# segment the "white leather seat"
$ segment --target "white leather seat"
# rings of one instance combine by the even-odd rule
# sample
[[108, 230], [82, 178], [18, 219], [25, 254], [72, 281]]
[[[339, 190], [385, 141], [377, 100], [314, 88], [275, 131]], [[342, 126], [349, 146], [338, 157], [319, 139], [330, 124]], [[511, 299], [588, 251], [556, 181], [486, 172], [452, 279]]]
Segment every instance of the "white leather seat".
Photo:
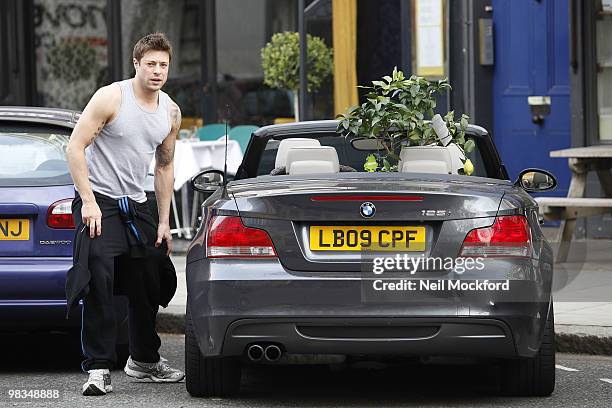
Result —
[[458, 174], [458, 170], [464, 167], [461, 159], [464, 155], [455, 144], [451, 144], [445, 147], [439, 146], [428, 146], [408, 147], [401, 150], [398, 166], [401, 172], [427, 173], [442, 174]]
[[304, 138], [289, 138], [281, 141], [279, 144], [276, 155], [275, 164], [275, 168], [286, 166], [287, 156], [288, 151], [294, 147], [315, 146], [320, 146], [320, 142], [316, 139]]
[[286, 161], [287, 174], [293, 175], [298, 174], [335, 173], [339, 173], [339, 161], [337, 152], [334, 147], [328, 146], [306, 146], [304, 147], [293, 147], [288, 151]]
[[407, 173], [422, 173], [445, 174], [452, 174], [451, 170], [446, 162], [442, 161], [434, 160], [412, 160], [403, 163], [402, 170], [400, 171]]

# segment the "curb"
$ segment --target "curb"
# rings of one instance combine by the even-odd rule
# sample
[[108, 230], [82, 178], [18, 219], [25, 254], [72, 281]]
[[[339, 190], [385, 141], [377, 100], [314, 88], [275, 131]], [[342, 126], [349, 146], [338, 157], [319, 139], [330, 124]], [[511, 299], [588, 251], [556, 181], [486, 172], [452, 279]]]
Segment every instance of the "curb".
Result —
[[180, 314], [160, 313], [157, 315], [156, 326], [158, 333], [175, 334], [185, 334], [185, 315]]
[[[556, 333], [556, 352], [579, 354], [600, 355], [612, 356], [612, 337], [597, 336], [591, 335], [583, 335], [563, 333]], [[159, 313], [157, 319], [157, 329], [159, 333], [176, 334], [184, 334], [185, 324], [185, 316], [179, 314]]]
[[555, 339], [557, 352], [580, 354], [601, 355], [612, 356], [612, 337], [601, 337], [590, 335], [581, 335], [561, 333], [556, 333]]

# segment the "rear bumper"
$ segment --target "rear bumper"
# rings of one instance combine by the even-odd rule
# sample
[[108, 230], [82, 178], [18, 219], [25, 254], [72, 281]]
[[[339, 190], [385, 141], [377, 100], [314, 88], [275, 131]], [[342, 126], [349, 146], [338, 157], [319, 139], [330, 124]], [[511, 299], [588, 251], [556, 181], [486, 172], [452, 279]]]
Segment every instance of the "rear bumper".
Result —
[[67, 329], [79, 327], [81, 318], [80, 313], [74, 312], [70, 319], [66, 319], [65, 280], [67, 272], [71, 267], [73, 262], [72, 257], [7, 257], [0, 259], [0, 330], [22, 329], [27, 330], [50, 329]]
[[499, 357], [512, 357], [517, 355], [510, 328], [504, 322], [492, 319], [458, 318], [392, 318], [388, 317], [370, 318], [314, 318], [241, 319], [233, 322], [228, 328], [222, 345], [223, 355], [241, 355], [249, 344], [280, 344], [284, 351], [291, 354], [301, 354], [402, 355], [406, 356], [435, 355], [458, 356]]
[[81, 327], [81, 313], [80, 308], [72, 313], [69, 319], [66, 319], [66, 301], [39, 301], [26, 300], [22, 301], [0, 301], [0, 331], [27, 330], [27, 331], [42, 330], [67, 330]]
[[508, 302], [506, 298], [493, 292], [424, 298], [406, 297], [404, 301], [363, 301], [363, 280], [340, 272], [328, 276], [299, 274], [287, 272], [278, 261], [269, 261], [242, 263], [237, 262], [200, 260], [187, 265], [187, 307], [203, 356], [242, 355], [247, 345], [255, 343], [278, 343], [289, 353], [310, 354], [441, 355], [481, 357], [532, 357], [539, 349], [550, 304], [550, 282], [546, 279], [529, 279], [534, 273], [514, 274], [516, 282], [529, 289], [529, 297], [518, 302]]

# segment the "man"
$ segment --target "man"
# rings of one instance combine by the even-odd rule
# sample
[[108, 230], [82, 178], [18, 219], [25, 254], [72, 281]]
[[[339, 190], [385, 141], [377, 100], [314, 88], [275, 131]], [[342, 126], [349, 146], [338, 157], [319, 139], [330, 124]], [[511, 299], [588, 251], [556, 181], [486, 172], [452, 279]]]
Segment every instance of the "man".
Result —
[[[166, 82], [172, 51], [169, 41], [163, 33], [154, 33], [139, 39], [133, 50], [135, 77], [100, 88], [89, 101], [75, 127], [67, 151], [68, 164], [76, 189], [73, 211], [76, 225], [74, 267], [69, 271], [66, 284], [69, 312], [79, 299], [83, 299], [81, 342], [85, 359], [81, 368], [89, 373], [89, 379], [83, 386], [83, 395], [103, 395], [111, 391], [110, 372], [115, 360], [116, 329], [114, 320], [113, 289], [120, 280], [129, 299], [129, 322], [130, 356], [124, 370], [131, 377], [148, 378], [156, 382], [178, 382], [184, 378], [184, 373], [170, 367], [158, 352], [161, 342], [155, 330], [155, 321], [162, 287], [155, 274], [172, 250], [169, 216], [173, 179], [173, 158], [176, 138], [181, 122], [180, 108], [161, 89]], [[152, 157], [155, 156], [155, 191], [157, 199], [159, 219], [157, 227], [148, 209], [143, 186]]]

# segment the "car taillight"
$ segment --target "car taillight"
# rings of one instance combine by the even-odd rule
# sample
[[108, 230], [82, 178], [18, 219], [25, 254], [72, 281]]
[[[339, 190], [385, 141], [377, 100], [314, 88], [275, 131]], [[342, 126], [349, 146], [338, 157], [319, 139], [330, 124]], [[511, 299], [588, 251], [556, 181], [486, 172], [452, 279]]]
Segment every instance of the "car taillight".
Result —
[[494, 224], [489, 227], [479, 228], [471, 230], [467, 235], [464, 241], [460, 255], [462, 257], [481, 257], [485, 258], [498, 257], [531, 257], [531, 236], [529, 224], [524, 216], [500, 216], [495, 219]]
[[56, 202], [49, 206], [47, 214], [47, 224], [50, 228], [57, 229], [73, 229], [75, 228], [71, 205], [72, 203], [72, 199], [65, 199]]
[[215, 216], [210, 220], [207, 238], [207, 258], [271, 258], [277, 256], [272, 242], [266, 231], [260, 229], [245, 227], [242, 223], [240, 217], [230, 216]]

